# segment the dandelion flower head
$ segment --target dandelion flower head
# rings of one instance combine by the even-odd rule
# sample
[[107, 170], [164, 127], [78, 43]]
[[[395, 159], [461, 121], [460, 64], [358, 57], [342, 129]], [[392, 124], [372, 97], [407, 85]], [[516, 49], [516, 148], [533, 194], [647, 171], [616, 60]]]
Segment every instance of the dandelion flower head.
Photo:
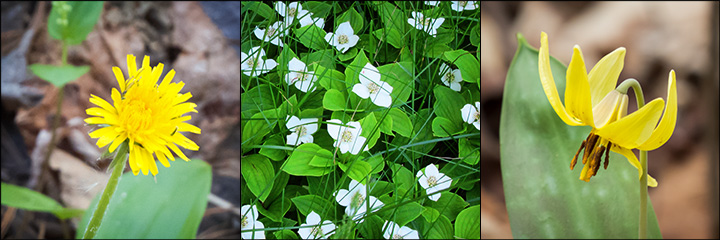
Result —
[[85, 119], [86, 123], [102, 127], [88, 134], [93, 138], [99, 138], [96, 145], [103, 147], [110, 144], [108, 151], [112, 152], [121, 144], [127, 141], [129, 149], [129, 164], [135, 176], [142, 170], [143, 174], [147, 176], [148, 170], [155, 176], [158, 172], [155, 157], [159, 160], [163, 166], [170, 167], [168, 160], [176, 160], [171, 151], [184, 160], [190, 161], [177, 146], [196, 151], [200, 149], [198, 145], [183, 135], [182, 132], [201, 133], [201, 129], [186, 122], [192, 118], [184, 115], [190, 112], [196, 112], [196, 104], [186, 101], [192, 97], [192, 93], [180, 93], [184, 85], [182, 81], [175, 83], [171, 82], [175, 74], [175, 70], [171, 70], [158, 85], [158, 81], [163, 69], [163, 64], [159, 63], [156, 67], [149, 67], [149, 57], [145, 56], [140, 70], [137, 69], [135, 55], [127, 55], [128, 76], [127, 81], [119, 67], [113, 67], [113, 71], [121, 89], [113, 88], [111, 94], [113, 105], [98, 96], [91, 94], [90, 102], [100, 107], [91, 107], [86, 110], [87, 114], [93, 116]]

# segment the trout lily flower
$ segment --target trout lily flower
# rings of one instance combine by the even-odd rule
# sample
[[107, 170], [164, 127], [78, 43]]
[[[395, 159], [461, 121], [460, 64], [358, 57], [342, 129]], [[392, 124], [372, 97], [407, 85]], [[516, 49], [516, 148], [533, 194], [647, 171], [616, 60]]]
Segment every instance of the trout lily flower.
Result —
[[283, 47], [283, 43], [280, 38], [285, 36], [287, 33], [287, 29], [290, 29], [282, 22], [279, 21], [272, 24], [264, 29], [260, 29], [256, 26], [254, 31], [254, 35], [259, 39], [266, 42], [269, 42], [280, 47]]
[[352, 27], [349, 21], [340, 24], [334, 33], [326, 33], [325, 39], [329, 44], [336, 47], [338, 51], [344, 53], [350, 48], [356, 45], [359, 40], [359, 36], [355, 35]]
[[452, 182], [451, 178], [440, 172], [434, 164], [429, 164], [425, 169], [424, 174], [422, 170], [417, 172], [416, 176], [421, 186], [425, 189], [429, 199], [433, 201], [438, 201], [442, 195], [436, 193], [446, 189], [450, 188]]
[[252, 48], [247, 54], [241, 51], [241, 69], [242, 73], [248, 76], [255, 77], [263, 74], [268, 72], [273, 69], [277, 66], [277, 62], [272, 59], [262, 60], [265, 56], [265, 51], [259, 46]]
[[[259, 215], [256, 205], [245, 205], [241, 207], [242, 220], [241, 223], [241, 230], [253, 229], [264, 229], [264, 224], [257, 220]], [[255, 231], [243, 232], [241, 234], [243, 239], [265, 239], [264, 231], [257, 230], [259, 231]]]
[[352, 91], [365, 100], [369, 97], [372, 102], [376, 105], [384, 107], [390, 107], [392, 102], [390, 94], [393, 90], [393, 87], [386, 82], [380, 80], [381, 76], [377, 68], [376, 68], [369, 63], [367, 63], [361, 71], [359, 75], [359, 79], [360, 83], [354, 85]]
[[312, 143], [314, 139], [313, 138], [312, 134], [316, 132], [318, 128], [317, 123], [319, 118], [308, 118], [300, 119], [296, 116], [288, 117], [286, 127], [293, 132], [287, 136], [287, 144], [296, 146], [302, 143]]
[[305, 63], [301, 61], [294, 57], [294, 58], [289, 61], [288, 65], [289, 73], [285, 74], [285, 79], [288, 85], [294, 84], [296, 88], [304, 92], [308, 92], [311, 88], [312, 89], [317, 78], [313, 72], [308, 71]]
[[453, 90], [457, 92], [461, 92], [461, 83], [463, 79], [462, 78], [461, 71], [458, 69], [451, 69], [447, 64], [443, 63], [441, 63], [441, 65], [439, 73], [438, 73], [441, 77], [442, 82]]
[[358, 223], [362, 223], [367, 212], [367, 205], [370, 205], [371, 212], [375, 212], [385, 205], [375, 197], [367, 195], [366, 186], [360, 183], [355, 180], [351, 180], [349, 187], [349, 189], [340, 189], [334, 193], [337, 202], [341, 205], [346, 207], [345, 213]]
[[409, 18], [407, 22], [412, 26], [419, 30], [422, 30], [426, 32], [431, 36], [436, 37], [437, 33], [437, 29], [441, 26], [445, 19], [441, 17], [436, 19], [432, 18], [427, 18], [420, 12], [415, 12], [411, 12], [412, 18]]
[[[630, 164], [637, 168], [641, 177], [643, 173], [640, 164], [632, 150], [637, 148], [642, 151], [648, 151], [658, 148], [668, 141], [674, 130], [677, 116], [677, 96], [675, 72], [671, 69], [668, 80], [668, 88], [667, 105], [662, 98], [656, 98], [627, 116], [628, 95], [614, 88], [624, 63], [625, 48], [620, 47], [602, 58], [592, 69], [588, 75], [580, 48], [577, 44], [573, 50], [573, 55], [567, 70], [564, 106], [561, 101], [555, 85], [550, 66], [547, 33], [541, 32], [541, 47], [539, 51], [539, 74], [544, 91], [552, 107], [559, 117], [567, 124], [573, 126], [591, 126], [592, 130], [587, 139], [583, 141], [580, 148], [571, 162], [570, 169], [574, 168], [580, 151], [585, 147], [585, 151], [582, 157], [582, 163], [585, 164], [580, 176], [581, 180], [588, 182], [598, 171], [603, 151], [605, 155], [604, 169], [608, 166], [608, 151], [619, 153], [626, 157]], [[657, 187], [657, 181], [648, 175], [648, 186]]]
[[419, 239], [418, 231], [412, 229], [406, 226], [401, 227], [396, 223], [392, 221], [387, 221], [387, 219], [383, 225], [382, 229], [385, 229], [383, 235], [387, 239]]
[[[339, 147], [341, 153], [345, 153], [349, 151], [351, 154], [356, 155], [360, 152], [361, 148], [364, 144], [367, 139], [361, 135], [362, 129], [360, 123], [351, 121], [347, 125], [351, 127], [339, 126], [343, 123], [337, 119], [332, 119], [327, 122], [336, 124], [328, 124], [328, 132], [331, 137], [335, 140], [334, 147]], [[363, 151], [367, 151], [368, 147], [366, 145]]]
[[323, 221], [318, 214], [312, 211], [307, 215], [306, 223], [300, 225], [301, 228], [298, 229], [298, 233], [302, 239], [327, 239], [328, 235], [332, 235], [327, 233], [329, 233], [337, 229], [336, 225], [334, 225], [331, 221], [327, 220]]
[[118, 82], [120, 90], [113, 88], [111, 94], [113, 105], [99, 97], [91, 94], [90, 102], [98, 106], [86, 109], [86, 114], [93, 116], [83, 120], [89, 124], [96, 124], [103, 127], [88, 134], [92, 138], [99, 138], [97, 142], [98, 147], [103, 147], [110, 144], [108, 151], [113, 153], [119, 145], [127, 141], [129, 149], [129, 164], [135, 176], [141, 171], [147, 176], [149, 170], [154, 176], [158, 173], [155, 157], [167, 168], [171, 166], [167, 159], [174, 161], [174, 157], [170, 150], [186, 161], [190, 161], [177, 146], [195, 151], [199, 150], [199, 146], [191, 140], [184, 136], [181, 132], [201, 133], [201, 129], [185, 122], [192, 117], [183, 115], [195, 111], [196, 104], [186, 101], [192, 97], [191, 93], [179, 93], [185, 84], [181, 81], [177, 83], [171, 83], [176, 71], [170, 70], [159, 85], [158, 81], [163, 69], [163, 64], [159, 63], [156, 67], [151, 68], [149, 57], [145, 55], [140, 71], [136, 66], [136, 59], [134, 55], [127, 55], [127, 61], [129, 77], [127, 81], [119, 67], [113, 67], [113, 71]]

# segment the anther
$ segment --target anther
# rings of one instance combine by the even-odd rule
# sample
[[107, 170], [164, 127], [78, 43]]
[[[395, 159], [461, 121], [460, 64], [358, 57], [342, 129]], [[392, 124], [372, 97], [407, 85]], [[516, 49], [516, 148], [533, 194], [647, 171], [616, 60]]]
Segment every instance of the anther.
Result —
[[600, 163], [602, 159], [602, 155], [605, 150], [605, 147], [603, 146], [599, 146], [601, 147], [595, 148], [595, 151], [593, 151], [593, 157], [592, 166], [593, 176], [595, 176], [596, 175], [598, 170], [599, 170]]
[[580, 147], [576, 153], [574, 157], [571, 162], [570, 168], [572, 171], [575, 165], [576, 165], [578, 156], [580, 152], [581, 151], [582, 151], [585, 146], [586, 142], [584, 139]]
[[592, 157], [591, 154], [594, 149], [594, 148], [599, 137], [599, 136], [596, 135], [592, 133], [588, 136], [586, 148], [583, 157], [583, 164], [587, 164], [588, 157]]
[[612, 143], [608, 142], [607, 147], [605, 152], [605, 156], [604, 169], [607, 169], [609, 162], [609, 154], [611, 147]]

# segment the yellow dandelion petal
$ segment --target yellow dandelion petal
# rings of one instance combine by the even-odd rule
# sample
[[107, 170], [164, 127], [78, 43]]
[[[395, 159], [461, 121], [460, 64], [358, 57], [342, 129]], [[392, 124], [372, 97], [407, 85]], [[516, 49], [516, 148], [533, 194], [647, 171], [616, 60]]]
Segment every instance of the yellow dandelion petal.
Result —
[[120, 88], [122, 92], [124, 92], [126, 87], [126, 82], [122, 72], [119, 67], [113, 67], [112, 69]]
[[131, 78], [135, 77], [137, 73], [136, 57], [134, 55], [130, 54], [128, 55], [127, 56], [127, 64], [129, 76]]

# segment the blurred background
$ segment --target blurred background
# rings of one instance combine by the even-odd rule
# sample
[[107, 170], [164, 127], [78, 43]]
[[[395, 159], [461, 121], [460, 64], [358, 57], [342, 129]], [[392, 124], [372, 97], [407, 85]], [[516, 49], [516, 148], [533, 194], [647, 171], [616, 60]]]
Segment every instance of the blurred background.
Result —
[[[659, 97], [666, 99], [668, 73], [672, 68], [677, 72], [678, 118], [674, 134], [665, 145], [649, 153], [649, 171], [660, 183], [658, 188], [650, 188], [649, 193], [664, 238], [719, 238], [718, 204], [719, 172], [718, 163], [718, 95], [720, 80], [718, 11], [720, 6], [719, 2], [502, 2], [482, 1], [481, 6], [481, 184], [481, 238], [512, 238], [504, 197], [500, 166], [499, 128], [503, 89], [506, 73], [517, 47], [516, 33], [522, 33], [532, 46], [539, 48], [541, 30], [549, 34], [550, 54], [566, 65], [570, 62], [573, 45], [578, 44], [582, 49], [588, 71], [603, 56], [621, 46], [627, 49], [624, 68], [619, 79], [636, 78], [641, 84], [647, 101]], [[637, 109], [634, 93], [630, 97], [629, 113]]]
[[[90, 93], [110, 101], [110, 90], [118, 85], [111, 68], [117, 66], [127, 73], [126, 54], [134, 54], [140, 62], [144, 55], [149, 55], [152, 67], [161, 62], [165, 65], [164, 76], [171, 68], [176, 71], [174, 82], [182, 81], [186, 84], [181, 92], [191, 92], [193, 96], [189, 101], [198, 105], [189, 123], [202, 128], [202, 134], [185, 134], [200, 146], [200, 151], [183, 151], [187, 156], [205, 161], [213, 167], [211, 194], [197, 237], [239, 239], [240, 235], [240, 61], [239, 56], [240, 2], [106, 2], [98, 22], [82, 44], [68, 47], [68, 64], [90, 66], [90, 71], [75, 81], [67, 84], [63, 90], [62, 112], [56, 113], [59, 89], [29, 73], [27, 66], [35, 63], [59, 65], [61, 61], [61, 45], [59, 40], [52, 39], [47, 33], [47, 18], [51, 7], [50, 2], [2, 2], [2, 182], [28, 187], [44, 194], [71, 208], [87, 208], [94, 196], [103, 189], [109, 175], [104, 172], [111, 159], [99, 159], [101, 152], [88, 134], [92, 127], [84, 124], [85, 109], [95, 106], [89, 102]], [[51, 214], [19, 210], [2, 206], [2, 238], [73, 238], [76, 221], [59, 221]], [[57, 146], [48, 161], [44, 163], [44, 152], [49, 144], [53, 119], [56, 114], [61, 116], [56, 138]]]

